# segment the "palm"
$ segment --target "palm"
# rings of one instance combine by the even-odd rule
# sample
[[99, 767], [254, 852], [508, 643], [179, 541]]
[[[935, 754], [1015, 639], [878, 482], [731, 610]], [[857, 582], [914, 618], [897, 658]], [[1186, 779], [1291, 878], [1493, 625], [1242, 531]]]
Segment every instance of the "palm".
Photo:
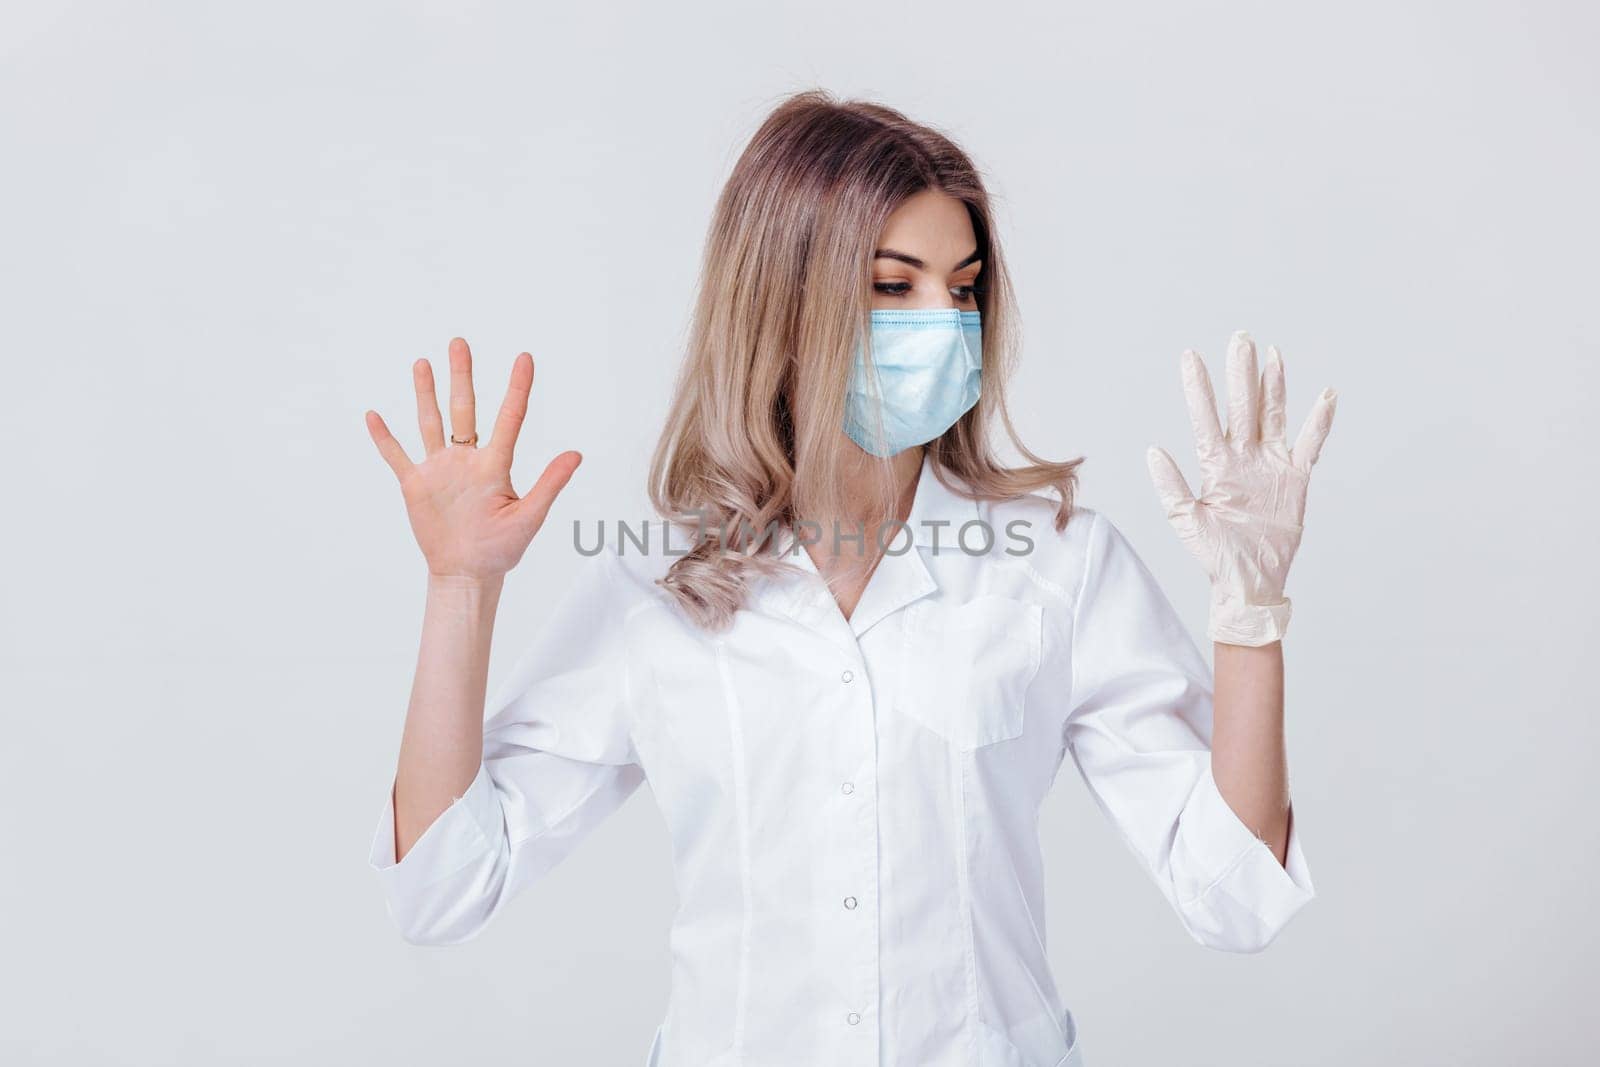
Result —
[[400, 482], [412, 530], [432, 574], [484, 579], [498, 578], [516, 565], [544, 520], [554, 500], [582, 459], [577, 452], [565, 452], [555, 458], [525, 496], [518, 498], [510, 478], [516, 438], [524, 420], [533, 378], [532, 358], [525, 353], [518, 356], [490, 443], [477, 448], [470, 349], [458, 338], [451, 345], [451, 443], [447, 445], [428, 361], [419, 359], [413, 369], [419, 424], [427, 458], [414, 464], [375, 412], [367, 412], [367, 425], [376, 446]]
[[[1303, 529], [1299, 516], [1303, 515], [1308, 477], [1290, 463], [1286, 450], [1264, 446], [1257, 450], [1228, 449], [1203, 469], [1202, 490], [1193, 508], [1179, 510], [1175, 520], [1182, 535], [1186, 523], [1195, 527], [1185, 539], [1212, 578], [1249, 590], [1251, 602], [1269, 602], [1283, 590], [1274, 587], [1277, 575], [1285, 572], [1299, 545]], [[1270, 492], [1256, 496], [1247, 487], [1270, 486]], [[1263, 566], [1272, 559], [1282, 559], [1282, 568]], [[1262, 548], [1267, 548], [1270, 559], [1262, 559]], [[1272, 571], [1273, 581], [1262, 572]]]

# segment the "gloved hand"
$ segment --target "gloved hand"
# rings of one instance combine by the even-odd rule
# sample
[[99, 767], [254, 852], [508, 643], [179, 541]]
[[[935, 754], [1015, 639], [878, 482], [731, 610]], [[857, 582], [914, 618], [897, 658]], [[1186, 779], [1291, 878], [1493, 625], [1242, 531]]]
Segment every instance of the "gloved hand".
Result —
[[1151, 476], [1174, 529], [1210, 574], [1212, 589], [1208, 637], [1222, 643], [1260, 647], [1283, 637], [1292, 608], [1284, 590], [1287, 573], [1301, 538], [1308, 480], [1331, 426], [1337, 396], [1331, 388], [1321, 391], [1291, 451], [1285, 444], [1285, 381], [1281, 355], [1269, 346], [1266, 369], [1258, 376], [1254, 342], [1242, 331], [1233, 334], [1227, 356], [1228, 428], [1222, 432], [1212, 386], [1200, 356], [1190, 349], [1182, 355], [1182, 375], [1202, 473], [1201, 494], [1196, 499], [1169, 453], [1154, 446], [1146, 453]]

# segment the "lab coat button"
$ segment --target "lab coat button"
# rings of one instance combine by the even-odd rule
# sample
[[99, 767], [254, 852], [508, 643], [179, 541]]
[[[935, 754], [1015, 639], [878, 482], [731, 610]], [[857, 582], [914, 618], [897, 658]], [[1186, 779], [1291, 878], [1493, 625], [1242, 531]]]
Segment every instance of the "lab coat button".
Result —
[[854, 786], [852, 782], [847, 781], [842, 783], [841, 790], [843, 794], [848, 795], [852, 794], [854, 791]]
[[850, 1012], [846, 1018], [848, 1024], [854, 1026], [860, 1022], [860, 1015], [855, 1012]]
[[852, 896], [847, 896], [843, 901], [845, 909], [855, 909], [858, 903], [856, 898]]
[[851, 670], [845, 669], [840, 677], [844, 683], [849, 683], [853, 681], [854, 676]]

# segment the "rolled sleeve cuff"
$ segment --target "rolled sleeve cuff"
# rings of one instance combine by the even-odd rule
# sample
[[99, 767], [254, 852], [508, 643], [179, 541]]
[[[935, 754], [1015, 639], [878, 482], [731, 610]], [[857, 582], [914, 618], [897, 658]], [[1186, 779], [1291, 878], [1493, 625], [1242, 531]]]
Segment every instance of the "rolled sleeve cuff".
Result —
[[465, 792], [434, 820], [398, 863], [395, 858], [394, 790], [391, 783], [370, 847], [369, 865], [376, 872], [391, 905], [412, 898], [432, 884], [467, 867], [495, 850], [494, 842], [503, 835], [503, 817], [492, 781], [483, 763]]
[[1241, 821], [1221, 794], [1207, 766], [1184, 813], [1178, 833], [1183, 869], [1189, 874], [1180, 890], [1187, 899], [1184, 910], [1205, 918], [1191, 927], [1201, 942], [1227, 951], [1254, 952], [1266, 947], [1297, 912], [1316, 895], [1291, 807], [1285, 861], [1281, 864], [1272, 850]]

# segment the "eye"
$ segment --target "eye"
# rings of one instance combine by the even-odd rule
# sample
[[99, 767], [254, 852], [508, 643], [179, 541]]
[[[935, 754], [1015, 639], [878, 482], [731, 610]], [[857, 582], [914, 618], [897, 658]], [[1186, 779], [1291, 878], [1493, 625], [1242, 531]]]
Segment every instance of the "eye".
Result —
[[963, 302], [975, 299], [979, 290], [977, 285], [968, 285], [953, 286], [950, 291], [955, 296], [957, 300]]
[[911, 286], [908, 282], [875, 282], [873, 287], [876, 292], [887, 295], [902, 296], [910, 292]]

